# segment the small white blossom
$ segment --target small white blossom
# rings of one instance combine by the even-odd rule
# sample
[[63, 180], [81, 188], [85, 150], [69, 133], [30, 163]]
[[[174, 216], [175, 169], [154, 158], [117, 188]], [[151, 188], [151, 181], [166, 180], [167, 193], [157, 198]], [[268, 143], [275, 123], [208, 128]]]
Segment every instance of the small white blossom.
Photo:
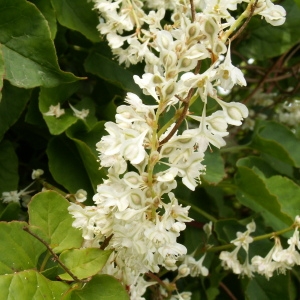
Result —
[[33, 170], [31, 177], [33, 180], [38, 179], [42, 174], [43, 176], [44, 172], [42, 169], [36, 169], [38, 170]]
[[74, 196], [75, 196], [77, 202], [84, 202], [87, 198], [87, 192], [84, 190], [83, 189], [79, 189], [75, 194]]
[[20, 199], [22, 193], [21, 193], [17, 191], [11, 191], [9, 192], [2, 192], [2, 199], [3, 203], [8, 203], [12, 202], [19, 203]]
[[70, 108], [74, 111], [73, 112], [74, 116], [83, 120], [87, 117], [89, 113], [89, 109], [85, 109], [79, 110], [74, 107], [69, 103]]
[[49, 110], [48, 112], [44, 113], [43, 114], [43, 115], [48, 116], [56, 116], [54, 117], [58, 118], [62, 115], [65, 114], [65, 110], [60, 108], [60, 103], [58, 103], [58, 104], [54, 106], [55, 105], [50, 105]]

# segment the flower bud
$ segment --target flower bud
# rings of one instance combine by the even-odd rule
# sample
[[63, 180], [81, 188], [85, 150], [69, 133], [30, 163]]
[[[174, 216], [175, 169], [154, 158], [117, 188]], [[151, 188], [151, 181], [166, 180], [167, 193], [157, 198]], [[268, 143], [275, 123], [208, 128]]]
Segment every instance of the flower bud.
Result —
[[77, 202], [84, 202], [87, 198], [87, 192], [85, 190], [81, 189], [79, 190], [78, 190], [74, 196], [75, 196]]
[[183, 264], [179, 266], [178, 271], [178, 276], [183, 277], [185, 277], [189, 275], [190, 273], [190, 268], [187, 268], [189, 267], [185, 264]]
[[33, 180], [38, 178], [45, 173], [44, 172], [42, 169], [36, 169], [38, 170], [33, 170], [33, 171], [31, 176]]

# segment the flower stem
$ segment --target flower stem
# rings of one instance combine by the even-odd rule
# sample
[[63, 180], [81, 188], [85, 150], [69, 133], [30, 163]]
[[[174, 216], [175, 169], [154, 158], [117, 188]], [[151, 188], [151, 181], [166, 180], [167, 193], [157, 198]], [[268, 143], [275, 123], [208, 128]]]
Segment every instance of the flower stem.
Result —
[[81, 280], [71, 272], [67, 266], [62, 262], [56, 254], [46, 242], [41, 238], [30, 230], [29, 227], [25, 227], [27, 226], [23, 227], [23, 230], [27, 232], [41, 242], [48, 250], [53, 256], [55, 260], [56, 261], [60, 264], [63, 269], [72, 277], [74, 281], [79, 282], [86, 282], [85, 280]]
[[[251, 0], [248, 5], [246, 9], [238, 18], [230, 27], [225, 33], [222, 37], [221, 40], [225, 43], [229, 37], [240, 25], [242, 21], [243, 21], [246, 17], [248, 21], [246, 22], [248, 23], [254, 12], [257, 2], [257, 0]], [[235, 38], [241, 31], [243, 30], [239, 30], [238, 34], [233, 37]], [[242, 29], [245, 27], [243, 25], [243, 27]], [[247, 25], [246, 23], [245, 25]]]
[[192, 209], [203, 216], [209, 220], [213, 222], [217, 222], [218, 220], [213, 216], [196, 206], [188, 202], [181, 199], [177, 199], [183, 204], [189, 206], [191, 206]]
[[[255, 237], [253, 237], [253, 242], [271, 238], [277, 236], [281, 235], [285, 233], [294, 229], [294, 223], [293, 225], [287, 228], [274, 232], [267, 234], [262, 235]], [[209, 248], [205, 251], [208, 252], [217, 252], [230, 249], [234, 247], [235, 247], [235, 245], [231, 243], [229, 244], [223, 245]]]
[[240, 152], [241, 150], [252, 149], [249, 145], [250, 144], [244, 144], [246, 145], [241, 145], [229, 147], [222, 148], [220, 149], [220, 153], [227, 153]]

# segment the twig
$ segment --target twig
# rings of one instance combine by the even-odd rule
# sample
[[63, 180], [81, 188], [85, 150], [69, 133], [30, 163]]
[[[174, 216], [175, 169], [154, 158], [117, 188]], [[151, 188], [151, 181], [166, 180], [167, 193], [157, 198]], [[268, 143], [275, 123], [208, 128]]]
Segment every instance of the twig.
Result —
[[255, 95], [265, 82], [268, 77], [273, 71], [277, 66], [280, 61], [280, 58], [278, 61], [273, 64], [261, 79], [257, 85], [252, 91], [243, 101], [244, 105], [246, 103]]
[[113, 234], [110, 235], [110, 236], [105, 239], [100, 248], [101, 250], [105, 250], [105, 249], [108, 245], [110, 241], [113, 236]]
[[48, 250], [53, 256], [55, 260], [56, 261], [60, 264], [63, 269], [75, 280], [73, 281], [80, 282], [88, 282], [85, 280], [81, 280], [76, 276], [61, 262], [59, 258], [54, 252], [48, 244], [41, 238], [30, 230], [28, 227], [24, 226], [23, 229], [23, 230], [27, 232], [38, 240], [43, 244], [45, 245], [45, 246]]
[[169, 288], [166, 284], [165, 282], [164, 282], [157, 276], [151, 272], [149, 272], [145, 274], [147, 276], [158, 283], [159, 284], [167, 291], [169, 292], [167, 293], [170, 293], [170, 289]]
[[[167, 142], [175, 133], [177, 131], [181, 124], [184, 120], [188, 112], [190, 101], [190, 100], [194, 93], [196, 89], [195, 88], [191, 88], [188, 93], [188, 94], [185, 99], [183, 99], [181, 100], [183, 104], [183, 109], [181, 114], [177, 120], [175, 124], [175, 125], [170, 132], [159, 144], [158, 152], [160, 150], [161, 146]], [[200, 72], [201, 66], [202, 61], [198, 61], [197, 65], [195, 69], [194, 74], [198, 74]]]
[[191, 21], [194, 22], [195, 20], [195, 9], [193, 0], [190, 0], [191, 10]]
[[223, 282], [220, 282], [219, 284], [221, 288], [225, 291], [230, 298], [230, 299], [234, 300], [238, 300], [229, 289]]
[[234, 35], [230, 38], [230, 42], [232, 42], [245, 28], [248, 24], [254, 13], [258, 0], [256, 0], [254, 4], [251, 7], [250, 12], [246, 20], [243, 24]]

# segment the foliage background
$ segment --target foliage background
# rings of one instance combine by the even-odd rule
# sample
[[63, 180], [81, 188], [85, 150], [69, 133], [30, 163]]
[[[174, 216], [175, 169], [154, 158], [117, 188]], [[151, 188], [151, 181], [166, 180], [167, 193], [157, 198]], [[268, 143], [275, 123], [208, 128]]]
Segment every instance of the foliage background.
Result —
[[[1, 92], [0, 113], [0, 193], [23, 189], [32, 182], [31, 175], [33, 169], [43, 168], [45, 182], [36, 182], [32, 188], [39, 192], [43, 185], [51, 185], [69, 195], [81, 188], [88, 192], [88, 199], [85, 204], [92, 204], [92, 197], [105, 175], [105, 170], [100, 170], [95, 145], [104, 134], [104, 122], [114, 119], [116, 108], [122, 102], [127, 91], [134, 92], [150, 104], [152, 100], [144, 96], [133, 80], [133, 74], [143, 75], [143, 64], [125, 69], [114, 60], [106, 41], [101, 39], [96, 28], [100, 20], [91, 3], [84, 0], [0, 0], [0, 86]], [[191, 253], [206, 242], [202, 229], [203, 225], [210, 220], [215, 221], [214, 245], [227, 244], [253, 218], [257, 224], [256, 235], [277, 231], [290, 226], [295, 216], [300, 214], [300, 121], [291, 127], [278, 122], [277, 108], [283, 103], [299, 99], [300, 75], [300, 0], [278, 1], [287, 10], [287, 20], [283, 26], [273, 27], [257, 17], [253, 18], [246, 29], [232, 44], [234, 64], [242, 68], [248, 83], [248, 87], [235, 89], [224, 98], [230, 101], [241, 101], [254, 111], [251, 118], [255, 122], [253, 130], [246, 128], [232, 129], [224, 149], [214, 149], [206, 155], [207, 174], [202, 177], [202, 184], [192, 193], [179, 183], [175, 193], [182, 204], [191, 205], [191, 216], [195, 221], [190, 224], [181, 239]], [[23, 293], [16, 277], [29, 280], [28, 294], [24, 294], [23, 299], [41, 299], [35, 286], [39, 285], [50, 300], [54, 294], [75, 299], [98, 299], [99, 294], [109, 282], [118, 286], [117, 299], [126, 294], [119, 285], [110, 278], [94, 276], [92, 283], [82, 292], [80, 283], [75, 287], [57, 280], [57, 276], [64, 272], [58, 265], [48, 263], [40, 274], [41, 261], [46, 249], [42, 244], [21, 230], [29, 221], [60, 256], [63, 250], [80, 247], [80, 232], [72, 230], [65, 199], [52, 191], [35, 195], [28, 209], [15, 203], [6, 204], [0, 203], [1, 236], [0, 289], [7, 291], [7, 299], [14, 299], [10, 286], [18, 293]], [[220, 268], [216, 254], [210, 252], [206, 264], [210, 270], [209, 278], [183, 279], [178, 283], [178, 289], [193, 291], [193, 299], [300, 299], [300, 268], [295, 268], [285, 275], [275, 276], [268, 281], [262, 277], [257, 276], [253, 279], [240, 278]], [[48, 219], [50, 223], [57, 221], [62, 230], [58, 236], [69, 236], [70, 241], [63, 246], [61, 237], [55, 241], [54, 233], [37, 220], [44, 207], [48, 207], [40, 219]], [[253, 253], [265, 255], [273, 245], [268, 239], [253, 244]], [[59, 102], [67, 113], [58, 119], [42, 115]], [[85, 121], [76, 118], [69, 107], [69, 103], [78, 109], [90, 109], [90, 114]], [[101, 299], [114, 299], [113, 288], [105, 290]], [[267, 106], [262, 103], [270, 97], [274, 102]], [[193, 111], [200, 112], [202, 108], [192, 107]], [[259, 117], [262, 113], [268, 117], [264, 120]], [[20, 261], [17, 267], [11, 265], [17, 262], [18, 257]], [[24, 247], [15, 247], [22, 241]], [[68, 225], [62, 222], [69, 217]]]

